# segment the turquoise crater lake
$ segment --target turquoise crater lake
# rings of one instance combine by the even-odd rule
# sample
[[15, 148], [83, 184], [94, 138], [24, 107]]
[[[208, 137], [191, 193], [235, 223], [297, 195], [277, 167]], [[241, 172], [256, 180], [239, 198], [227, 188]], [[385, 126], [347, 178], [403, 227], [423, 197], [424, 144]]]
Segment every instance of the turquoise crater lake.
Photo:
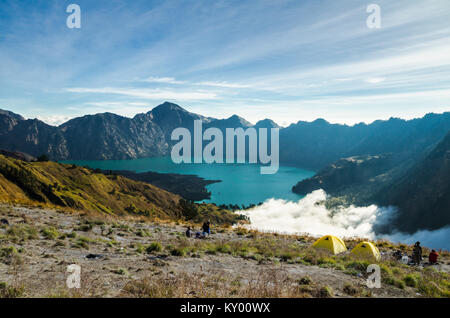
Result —
[[202, 201], [220, 204], [231, 204], [248, 205], [252, 203], [256, 204], [271, 198], [282, 199], [292, 201], [298, 201], [302, 196], [296, 194], [291, 191], [292, 186], [302, 179], [308, 178], [314, 175], [313, 171], [287, 166], [281, 166], [276, 174], [268, 175], [264, 175], [260, 174], [260, 166], [256, 164], [174, 164], [170, 157], [156, 157], [131, 160], [116, 160], [94, 161], [77, 160], [75, 161], [63, 161], [64, 163], [75, 164], [81, 166], [88, 166], [94, 169], [111, 170], [127, 170], [137, 172], [137, 173], [151, 171], [165, 173], [193, 174], [208, 180], [223, 180], [221, 182], [208, 185], [207, 188], [211, 193], [211, 199]]

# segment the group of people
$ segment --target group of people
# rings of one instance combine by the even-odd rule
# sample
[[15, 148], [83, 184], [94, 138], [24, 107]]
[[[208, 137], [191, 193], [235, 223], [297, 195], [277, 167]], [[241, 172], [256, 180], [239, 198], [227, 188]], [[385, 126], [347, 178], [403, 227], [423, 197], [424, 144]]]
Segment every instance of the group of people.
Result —
[[[415, 265], [420, 265], [420, 264], [422, 260], [422, 248], [420, 245], [420, 241], [416, 242], [413, 249], [412, 260]], [[428, 256], [429, 264], [436, 264], [438, 259], [439, 254], [433, 249]]]
[[[195, 233], [189, 225], [185, 233], [188, 238], [194, 237], [199, 239], [203, 239], [211, 235], [211, 223], [209, 219], [208, 221], [204, 222], [200, 230]], [[412, 258], [412, 264], [416, 265], [420, 265], [422, 258], [422, 248], [418, 240], [414, 245], [411, 260]], [[439, 254], [433, 249], [430, 253], [428, 257], [430, 265], [437, 264]], [[394, 258], [398, 260], [402, 260], [403, 256], [401, 251], [398, 250], [393, 253]]]
[[198, 230], [194, 235], [194, 232], [190, 226], [189, 227], [188, 226], [186, 232], [186, 237], [190, 238], [193, 237], [200, 239], [203, 239], [211, 235], [211, 223], [208, 219], [208, 221], [204, 222], [199, 232]]
[[[422, 248], [419, 241], [414, 244], [411, 260], [412, 260], [412, 264], [416, 265], [420, 265], [420, 264], [422, 260]], [[430, 265], [437, 264], [439, 254], [433, 249], [430, 253], [428, 257], [429, 263]], [[397, 250], [393, 255], [395, 259], [400, 260], [403, 258], [401, 251]], [[409, 259], [406, 255], [405, 257]]]

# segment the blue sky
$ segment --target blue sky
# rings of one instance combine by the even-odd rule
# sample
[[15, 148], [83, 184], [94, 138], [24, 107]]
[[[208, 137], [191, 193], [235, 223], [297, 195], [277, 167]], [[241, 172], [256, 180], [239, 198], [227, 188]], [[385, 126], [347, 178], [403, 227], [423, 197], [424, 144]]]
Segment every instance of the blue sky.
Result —
[[[0, 0], [0, 108], [12, 110], [29, 118], [37, 117], [49, 123], [57, 124], [71, 117], [108, 111], [131, 117], [137, 113], [145, 112], [164, 101], [175, 102], [191, 111], [223, 119], [236, 113], [252, 122], [269, 117], [283, 125], [302, 120], [313, 120], [321, 116], [329, 121], [350, 124], [394, 117], [409, 118], [419, 117], [428, 112], [450, 111], [450, 4], [449, 0], [393, 1], [369, 0], [224, 1], [200, 0], [193, 1], [57, 0], [28, 1]], [[73, 2], [81, 7], [81, 29], [68, 29], [66, 7]], [[381, 7], [381, 29], [368, 29], [366, 7], [373, 2]]]

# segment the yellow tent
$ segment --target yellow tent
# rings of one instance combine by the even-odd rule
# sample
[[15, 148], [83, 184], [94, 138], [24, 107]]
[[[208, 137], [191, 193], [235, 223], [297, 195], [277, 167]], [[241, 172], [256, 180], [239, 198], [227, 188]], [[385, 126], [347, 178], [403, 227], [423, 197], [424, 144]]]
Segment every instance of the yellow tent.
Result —
[[322, 248], [326, 249], [330, 251], [334, 254], [338, 254], [347, 250], [346, 246], [344, 242], [344, 241], [337, 237], [330, 235], [326, 235], [317, 240], [313, 245], [313, 247], [318, 248]]
[[362, 242], [353, 248], [351, 252], [356, 255], [362, 257], [368, 258], [372, 258], [378, 261], [381, 257], [380, 253], [378, 249], [373, 243], [369, 242]]

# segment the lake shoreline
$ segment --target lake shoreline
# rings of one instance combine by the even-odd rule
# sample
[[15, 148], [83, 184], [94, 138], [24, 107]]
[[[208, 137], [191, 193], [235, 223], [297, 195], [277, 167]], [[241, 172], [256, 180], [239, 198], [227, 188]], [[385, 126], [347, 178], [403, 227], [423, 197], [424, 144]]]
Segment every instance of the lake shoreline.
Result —
[[115, 174], [123, 176], [136, 181], [140, 181], [148, 183], [170, 192], [177, 194], [187, 200], [194, 201], [199, 201], [211, 198], [211, 194], [206, 187], [211, 184], [222, 182], [222, 180], [207, 180], [197, 175], [191, 174], [165, 173], [161, 173], [153, 171], [143, 172], [138, 173], [127, 170], [102, 170], [102, 173]]
[[[94, 160], [88, 161], [84, 160], [62, 161], [63, 163], [74, 164], [81, 166], [87, 166], [93, 169], [120, 171], [127, 171], [126, 176], [142, 181], [151, 183], [164, 189], [195, 201], [200, 202], [213, 203], [217, 205], [230, 205], [248, 206], [252, 204], [258, 204], [272, 198], [295, 201], [303, 197], [291, 191], [292, 187], [300, 180], [312, 177], [316, 172], [298, 167], [280, 165], [278, 173], [270, 175], [260, 174], [260, 165], [256, 164], [174, 164], [170, 157], [165, 157], [155, 157], [125, 160]], [[164, 174], [162, 178], [169, 179], [161, 183], [153, 183], [158, 176], [150, 174]], [[177, 180], [183, 180], [184, 185], [176, 184]]]

